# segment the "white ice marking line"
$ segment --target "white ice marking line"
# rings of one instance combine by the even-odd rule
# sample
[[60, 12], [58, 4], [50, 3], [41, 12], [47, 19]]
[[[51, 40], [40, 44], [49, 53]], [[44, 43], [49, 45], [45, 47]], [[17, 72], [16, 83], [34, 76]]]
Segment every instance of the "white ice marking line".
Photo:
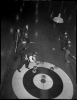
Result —
[[35, 81], [33, 80], [34, 85], [39, 89], [42, 89], [43, 91], [43, 83], [40, 81]]
[[51, 82], [46, 81], [44, 84], [44, 90], [48, 90], [48, 89], [52, 88], [53, 84], [53, 81]]
[[53, 85], [53, 81], [48, 82], [47, 80], [45, 83], [40, 82], [42, 81], [40, 79], [39, 81], [33, 80], [34, 85], [38, 88], [43, 90], [47, 90], [51, 88]]
[[[22, 98], [27, 99], [25, 98], [29, 99], [28, 98], [32, 99], [36, 97], [31, 96], [24, 88], [22, 81], [24, 74], [30, 69], [25, 68], [25, 65], [23, 65], [22, 69], [21, 67], [21, 72], [16, 71], [14, 74], [12, 81], [12, 86], [14, 91], [16, 95], [19, 99], [24, 99]], [[62, 69], [59, 68], [57, 69], [52, 70], [59, 75], [63, 82], [63, 90], [59, 96], [53, 99], [72, 99], [74, 90], [73, 87], [73, 85], [69, 77]], [[55, 65], [45, 62], [43, 64], [42, 63], [43, 67], [50, 69], [50, 67], [54, 67]], [[35, 63], [31, 63], [30, 66], [32, 66], [32, 67], [37, 65]], [[39, 63], [38, 67], [41, 67], [41, 63], [40, 65]], [[17, 78], [21, 78], [22, 79], [17, 79]]]

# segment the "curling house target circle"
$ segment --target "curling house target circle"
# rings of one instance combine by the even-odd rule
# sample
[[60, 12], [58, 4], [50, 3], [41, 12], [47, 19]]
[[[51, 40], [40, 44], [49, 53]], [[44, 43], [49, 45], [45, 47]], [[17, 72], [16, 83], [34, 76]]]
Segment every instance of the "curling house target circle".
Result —
[[[34, 63], [30, 63], [29, 66], [30, 69], [25, 68], [25, 65], [23, 65], [21, 69], [20, 68], [21, 72], [18, 72], [18, 70], [16, 70], [13, 76], [12, 80], [12, 84], [13, 90], [15, 94], [18, 98], [19, 99], [40, 99], [42, 98], [53, 99], [51, 98], [56, 99], [71, 99], [73, 96], [73, 85], [70, 79], [66, 73], [61, 69], [59, 67], [54, 69], [54, 70], [49, 69], [52, 67], [54, 68], [55, 65], [45, 62], [43, 63], [38, 62], [40, 63], [37, 65]], [[37, 67], [36, 73], [33, 73], [32, 71], [34, 66], [38, 66]], [[41, 75], [45, 75], [46, 77], [46, 79], [41, 81]], [[49, 87], [46, 86], [50, 85], [49, 86]], [[37, 78], [38, 80], [35, 79]]]
[[[40, 89], [45, 90], [50, 89], [53, 85], [53, 80], [51, 79], [52, 78], [45, 74], [37, 74], [33, 79], [33, 81], [36, 87], [38, 87]], [[43, 77], [40, 76], [45, 75], [46, 77], [46, 79], [45, 80], [41, 78]]]

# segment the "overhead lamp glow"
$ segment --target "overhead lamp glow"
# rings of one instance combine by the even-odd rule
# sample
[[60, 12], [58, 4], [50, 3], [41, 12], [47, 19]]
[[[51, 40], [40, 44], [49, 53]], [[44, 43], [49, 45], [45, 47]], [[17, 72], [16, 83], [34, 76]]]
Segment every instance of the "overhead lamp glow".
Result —
[[54, 22], [59, 23], [63, 23], [64, 22], [62, 18], [61, 17], [61, 13], [63, 2], [62, 0], [62, 3], [59, 15], [57, 16], [59, 17], [54, 17], [53, 20]]
[[59, 23], [63, 23], [64, 22], [62, 18], [61, 19], [61, 14], [59, 13], [58, 17], [54, 17], [53, 20], [54, 22]]

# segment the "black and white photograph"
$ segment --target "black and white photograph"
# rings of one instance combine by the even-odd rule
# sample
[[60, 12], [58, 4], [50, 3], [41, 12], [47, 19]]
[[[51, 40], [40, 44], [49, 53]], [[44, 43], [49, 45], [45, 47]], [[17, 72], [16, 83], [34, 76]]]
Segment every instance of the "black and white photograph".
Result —
[[71, 99], [77, 99], [77, 94], [76, 65], [76, 18], [77, 8], [76, 1], [71, 0], [73, 1], [45, 0], [2, 0], [0, 1], [1, 9], [1, 68], [0, 89], [0, 99]]

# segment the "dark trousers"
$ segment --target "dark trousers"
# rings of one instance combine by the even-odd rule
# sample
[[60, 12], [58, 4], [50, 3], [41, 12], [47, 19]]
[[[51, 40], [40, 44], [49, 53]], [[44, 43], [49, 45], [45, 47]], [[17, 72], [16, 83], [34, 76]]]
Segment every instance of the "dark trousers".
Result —
[[23, 45], [22, 43], [19, 43], [17, 49], [16, 53], [15, 54], [15, 59], [19, 59], [18, 58], [24, 50], [25, 52], [26, 50], [25, 51], [26, 45]]
[[27, 60], [23, 60], [25, 61], [21, 61], [20, 64], [17, 69], [20, 70], [25, 63], [25, 67], [28, 68], [29, 65], [29, 61]]
[[64, 45], [64, 44], [61, 40], [61, 51], [63, 51]]

